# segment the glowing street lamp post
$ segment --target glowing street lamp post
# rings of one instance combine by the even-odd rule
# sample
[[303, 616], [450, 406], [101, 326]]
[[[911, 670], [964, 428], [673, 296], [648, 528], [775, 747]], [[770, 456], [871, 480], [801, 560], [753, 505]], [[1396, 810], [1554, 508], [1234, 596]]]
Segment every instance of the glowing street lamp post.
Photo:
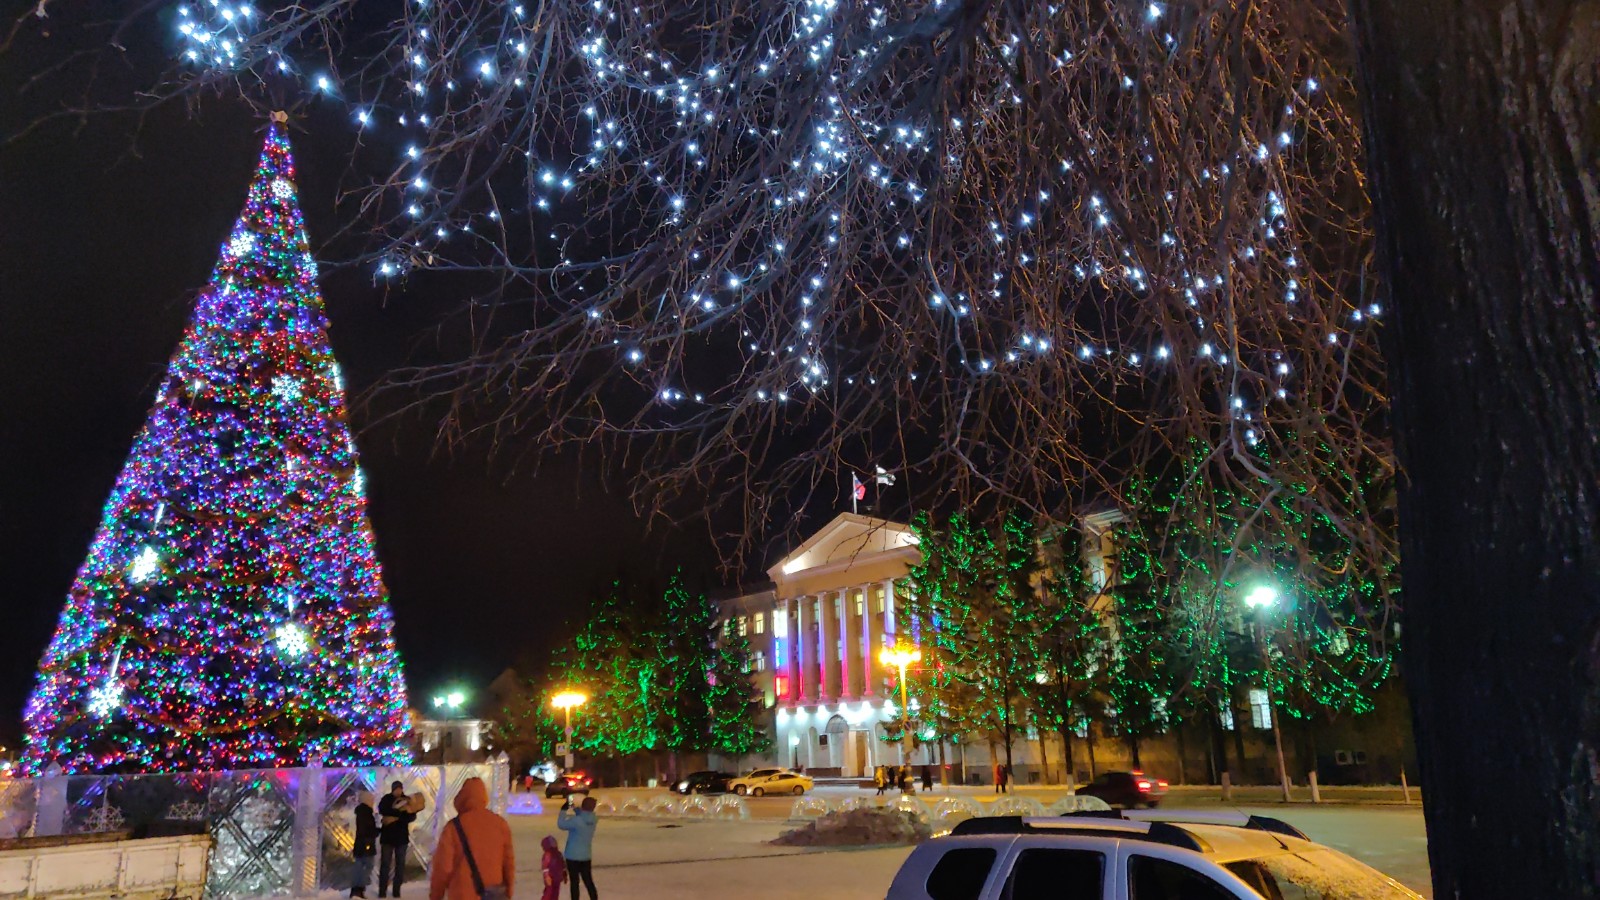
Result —
[[906, 673], [907, 666], [921, 660], [921, 652], [914, 647], [898, 646], [893, 648], [886, 647], [881, 650], [879, 659], [885, 665], [892, 665], [898, 667], [900, 690], [902, 702], [901, 709], [903, 727], [902, 746], [902, 767], [908, 764], [911, 746], [911, 725], [909, 717], [908, 688]]
[[565, 718], [565, 738], [566, 750], [564, 763], [566, 771], [571, 771], [574, 764], [574, 755], [572, 746], [573, 732], [571, 719], [572, 709], [584, 703], [588, 699], [586, 695], [576, 691], [564, 691], [555, 695], [551, 700], [553, 707], [564, 710]]
[[1247, 607], [1258, 612], [1258, 618], [1255, 624], [1257, 642], [1260, 647], [1263, 660], [1263, 688], [1267, 693], [1268, 709], [1275, 745], [1278, 771], [1283, 800], [1288, 803], [1291, 799], [1290, 788], [1282, 745], [1278, 714], [1272, 703], [1269, 683], [1266, 679], [1266, 670], [1270, 665], [1268, 646], [1260, 616], [1264, 615], [1266, 610], [1276, 605], [1280, 593], [1272, 586], [1262, 585], [1254, 588], [1243, 599]]

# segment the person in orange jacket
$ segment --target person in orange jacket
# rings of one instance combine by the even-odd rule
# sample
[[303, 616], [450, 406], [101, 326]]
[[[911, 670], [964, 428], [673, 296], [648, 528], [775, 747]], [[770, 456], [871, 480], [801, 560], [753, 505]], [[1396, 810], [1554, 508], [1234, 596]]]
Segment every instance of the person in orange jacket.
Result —
[[[453, 801], [458, 815], [441, 833], [432, 864], [430, 882], [429, 900], [477, 900], [481, 896], [512, 897], [515, 877], [515, 862], [511, 832], [507, 821], [487, 808], [488, 792], [481, 778], [474, 777], [466, 780]], [[480, 892], [467, 858], [469, 850], [484, 889]]]

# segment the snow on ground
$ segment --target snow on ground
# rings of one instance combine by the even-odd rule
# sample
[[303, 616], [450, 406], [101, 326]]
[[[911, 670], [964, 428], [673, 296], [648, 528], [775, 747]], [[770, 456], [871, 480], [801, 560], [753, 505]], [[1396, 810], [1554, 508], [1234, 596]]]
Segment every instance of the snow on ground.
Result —
[[[793, 798], [769, 798], [750, 802], [753, 819], [741, 822], [717, 821], [670, 822], [602, 817], [595, 844], [595, 879], [603, 900], [726, 900], [758, 896], [771, 900], [881, 900], [909, 849], [783, 848], [766, 843], [791, 826], [784, 822]], [[1282, 818], [1307, 832], [1312, 839], [1344, 851], [1430, 897], [1425, 835], [1419, 808], [1398, 806], [1261, 804], [1242, 807], [1245, 811]], [[515, 842], [521, 898], [538, 897], [539, 842], [547, 833], [563, 837], [555, 825], [557, 801], [544, 804], [546, 813], [508, 816]], [[426, 884], [408, 883], [407, 896], [426, 896]], [[649, 792], [619, 789], [605, 792], [616, 797]], [[329, 900], [346, 894], [325, 891], [318, 900]]]

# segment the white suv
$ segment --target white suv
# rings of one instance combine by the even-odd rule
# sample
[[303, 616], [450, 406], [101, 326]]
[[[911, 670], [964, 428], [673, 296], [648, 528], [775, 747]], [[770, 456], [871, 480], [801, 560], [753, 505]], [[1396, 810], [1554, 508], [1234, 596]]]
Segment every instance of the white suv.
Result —
[[1236, 813], [1086, 813], [1050, 818], [1001, 817], [970, 819], [957, 826], [950, 836], [927, 841], [914, 850], [893, 881], [886, 900], [1314, 900], [1421, 900], [1418, 894], [1348, 856], [1305, 839], [1304, 834], [1279, 820]]

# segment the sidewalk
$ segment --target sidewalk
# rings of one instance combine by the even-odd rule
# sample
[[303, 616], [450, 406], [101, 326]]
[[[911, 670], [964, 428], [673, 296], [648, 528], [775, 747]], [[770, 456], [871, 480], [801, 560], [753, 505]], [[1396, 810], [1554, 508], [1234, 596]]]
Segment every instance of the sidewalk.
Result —
[[[1324, 786], [1319, 789], [1323, 805], [1406, 805], [1404, 790], [1397, 785]], [[1220, 785], [1173, 785], [1163, 805], [1182, 808], [1223, 804]], [[1232, 805], [1282, 805], [1281, 790], [1277, 785], [1243, 785], [1232, 788]], [[931, 794], [924, 794], [919, 787], [917, 794], [924, 797], [965, 796], [984, 802], [996, 798], [993, 786], [936, 786]], [[1047, 804], [1068, 793], [1064, 785], [1014, 785], [1009, 786], [1010, 793], [1035, 798]], [[868, 788], [853, 787], [848, 780], [818, 781], [817, 792], [823, 796], [846, 796]], [[1298, 784], [1291, 787], [1291, 804], [1313, 804], [1309, 785]], [[1421, 807], [1421, 790], [1414, 786], [1410, 788], [1410, 805]]]

